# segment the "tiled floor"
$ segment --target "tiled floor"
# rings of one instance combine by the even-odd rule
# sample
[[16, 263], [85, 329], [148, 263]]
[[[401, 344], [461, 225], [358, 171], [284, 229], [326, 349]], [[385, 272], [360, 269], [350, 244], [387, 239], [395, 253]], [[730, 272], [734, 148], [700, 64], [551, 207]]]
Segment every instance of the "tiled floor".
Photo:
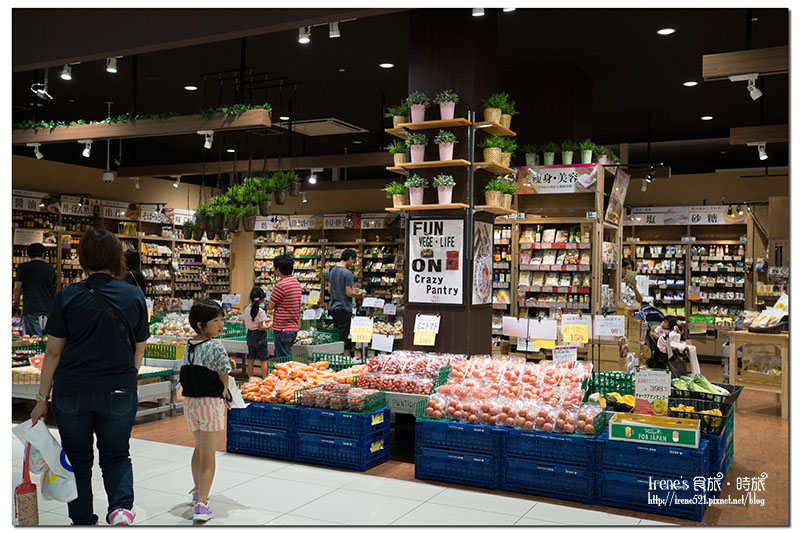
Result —
[[[311, 526], [344, 525], [406, 526], [413, 525], [557, 526], [562, 525], [659, 525], [663, 523], [624, 516], [515, 498], [366, 475], [357, 473], [218, 452], [216, 474], [210, 497], [214, 517], [208, 525], [304, 525]], [[135, 484], [136, 524], [167, 526], [192, 525], [192, 513], [188, 491], [192, 486], [189, 464], [192, 448], [131, 438], [131, 447]], [[40, 525], [69, 525], [66, 504], [45, 500], [39, 495]], [[107, 502], [99, 469], [96, 465], [94, 475], [95, 514], [105, 515]], [[16, 485], [21, 477], [23, 450], [21, 443], [12, 436], [12, 485]]]

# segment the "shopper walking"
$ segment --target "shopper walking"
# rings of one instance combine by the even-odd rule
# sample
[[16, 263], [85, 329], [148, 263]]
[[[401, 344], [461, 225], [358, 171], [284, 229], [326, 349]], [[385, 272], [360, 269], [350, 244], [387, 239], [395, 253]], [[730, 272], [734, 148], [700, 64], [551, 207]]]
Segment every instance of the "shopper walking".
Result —
[[329, 283], [331, 294], [331, 305], [329, 309], [335, 325], [338, 329], [340, 340], [344, 341], [345, 353], [351, 353], [351, 343], [349, 339], [350, 327], [353, 312], [352, 298], [360, 298], [364, 297], [364, 291], [354, 287], [354, 277], [352, 271], [357, 259], [357, 253], [351, 249], [347, 249], [342, 252], [340, 262], [331, 270]]
[[124, 253], [127, 269], [124, 279], [127, 282], [140, 288], [144, 294], [146, 292], [146, 282], [144, 277], [140, 270], [140, 254], [134, 250], [126, 250]]
[[29, 261], [18, 266], [13, 291], [13, 307], [19, 307], [21, 296], [23, 307], [23, 322], [24, 334], [32, 336], [41, 336], [46, 323], [48, 313], [52, 305], [55, 292], [55, 269], [44, 260], [45, 248], [41, 243], [35, 243], [28, 246], [27, 250]]
[[47, 398], [52, 390], [53, 411], [61, 438], [61, 444], [73, 469], [79, 497], [68, 504], [70, 518], [75, 525], [95, 525], [99, 517], [93, 513], [92, 475], [94, 434], [96, 435], [100, 466], [108, 502], [106, 521], [112, 525], [131, 525], [134, 519], [133, 473], [129, 453], [129, 438], [138, 407], [137, 376], [149, 335], [147, 310], [143, 293], [121, 279], [126, 272], [121, 242], [107, 230], [93, 229], [82, 235], [78, 249], [80, 265], [88, 277], [82, 282], [65, 287], [55, 296], [45, 331], [48, 338], [36, 406], [30, 416], [35, 423], [47, 413]]
[[257, 358], [260, 362], [261, 377], [266, 377], [267, 373], [268, 345], [266, 334], [268, 328], [266, 324], [267, 316], [265, 310], [259, 306], [265, 299], [265, 292], [259, 287], [253, 287], [250, 294], [250, 305], [246, 307], [243, 313], [243, 324], [247, 331], [247, 345], [248, 349], [247, 358], [247, 376], [251, 378], [254, 374], [254, 365]]
[[195, 441], [195, 447], [191, 462], [194, 487], [190, 492], [194, 506], [193, 520], [206, 521], [213, 517], [208, 501], [208, 497], [215, 473], [216, 444], [219, 433], [225, 430], [225, 415], [230, 406], [227, 400], [228, 378], [231, 368], [226, 350], [220, 342], [212, 339], [223, 332], [225, 312], [214, 300], [203, 300], [193, 306], [189, 314], [190, 325], [197, 334], [187, 344], [180, 375], [184, 399], [184, 414]]
[[284, 253], [273, 260], [274, 268], [279, 279], [272, 292], [268, 306], [268, 311], [274, 311], [272, 327], [274, 334], [275, 357], [286, 357], [291, 356], [292, 350], [299, 328], [299, 319], [302, 295], [302, 287], [293, 275], [293, 259]]

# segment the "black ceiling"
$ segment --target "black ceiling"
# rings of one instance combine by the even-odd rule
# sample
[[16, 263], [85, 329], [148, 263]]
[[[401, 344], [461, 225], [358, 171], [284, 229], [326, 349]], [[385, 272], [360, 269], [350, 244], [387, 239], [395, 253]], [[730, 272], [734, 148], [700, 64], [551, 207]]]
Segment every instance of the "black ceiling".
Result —
[[[729, 127], [788, 123], [789, 76], [771, 76], [758, 81], [765, 95], [755, 103], [749, 98], [744, 83], [702, 82], [702, 54], [746, 49], [748, 15], [746, 9], [521, 9], [498, 15], [498, 59], [504, 73], [566, 65], [581, 70], [592, 82], [592, 139], [607, 145], [653, 141], [650, 159], [670, 165], [675, 173], [710, 172], [722, 168], [758, 167], [760, 163], [754, 148], [727, 146]], [[275, 117], [288, 113], [290, 101], [294, 120], [334, 117], [367, 129], [369, 133], [316, 137], [292, 136], [293, 156], [380, 151], [389, 139], [382, 131], [389, 121], [382, 118], [382, 106], [396, 104], [407, 92], [409, 13], [401, 12], [360, 17], [340, 24], [341, 38], [329, 40], [327, 26], [313, 27], [311, 44], [297, 43], [297, 28], [246, 37], [246, 66], [258, 74], [300, 85], [245, 92], [245, 102], [272, 103]], [[235, 70], [241, 66], [241, 38], [137, 54], [136, 113], [143, 114], [166, 110], [189, 114], [204, 106], [236, 103], [237, 93], [229, 81], [221, 91], [215, 76], [201, 77], [202, 73]], [[100, 119], [106, 116], [106, 101], [112, 101], [112, 115], [131, 111], [134, 102], [133, 57], [120, 58], [117, 75], [106, 73], [102, 59], [73, 65], [71, 82], [59, 79], [60, 67], [49, 68], [51, 103], [41, 102], [28, 89], [35, 79], [43, 79], [43, 70], [13, 72], [13, 122], [32, 118], [32, 103], [37, 105], [36, 119], [53, 120]], [[234, 158], [223, 149], [239, 145], [239, 158], [246, 170], [247, 158], [289, 156], [288, 135], [263, 136], [263, 132], [216, 134], [213, 151], [203, 150], [200, 136], [164, 137], [123, 141], [123, 166], [151, 165]], [[111, 51], [98, 36], [93, 53], [87, 45], [61, 51], [57, 34], [31, 35], [26, 29], [41, 22], [36, 13], [61, 16], [64, 27], [80, 27], [81, 10], [26, 9], [24, 18], [14, 11], [14, 62], [20, 64], [45, 63], [80, 54], [97, 57]], [[754, 49], [789, 44], [788, 9], [753, 9], [749, 47]], [[79, 145], [70, 143], [42, 146], [46, 159], [104, 167], [106, 143], [98, 143], [89, 159], [81, 158]], [[275, 13], [273, 28], [290, 26], [293, 20], [346, 16], [340, 13], [285, 10], [246, 10], [256, 18]], [[788, 144], [769, 146], [770, 166], [788, 165]], [[121, 17], [114, 31], [122, 35], [142, 32], [134, 17]], [[488, 20], [471, 17], [467, 8], [453, 9], [453, 23], [480, 25]], [[187, 25], [198, 19], [208, 23], [219, 10], [184, 10]], [[388, 176], [384, 168], [349, 169], [348, 178]], [[548, 103], [526, 101], [525, 93], [511, 95], [523, 108]], [[631, 149], [631, 163], [646, 162], [646, 150]], [[675, 27], [678, 32], [666, 37], [654, 33], [661, 27]], [[39, 43], [34, 53], [18, 53], [35, 39]], [[14, 147], [14, 154], [31, 155], [29, 148]], [[377, 67], [383, 60], [394, 63], [392, 70]], [[134, 49], [147, 34], [125, 44]], [[200, 88], [190, 93], [182, 87], [190, 82]], [[681, 83], [693, 79], [700, 83], [691, 89]], [[118, 142], [112, 142], [112, 155], [118, 155]], [[700, 121], [700, 115], [713, 115], [712, 121]], [[718, 139], [693, 144], [695, 139]], [[652, 120], [648, 139], [648, 112]], [[525, 121], [524, 112], [514, 120]]]

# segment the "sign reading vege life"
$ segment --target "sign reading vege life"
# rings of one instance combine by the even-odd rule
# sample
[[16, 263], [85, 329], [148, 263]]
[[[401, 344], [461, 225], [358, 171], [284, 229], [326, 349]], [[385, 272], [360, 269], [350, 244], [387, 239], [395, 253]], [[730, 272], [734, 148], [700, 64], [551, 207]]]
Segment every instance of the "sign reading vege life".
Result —
[[410, 251], [409, 264], [409, 303], [463, 304], [463, 247], [464, 221], [459, 219], [414, 219], [409, 222], [409, 247]]

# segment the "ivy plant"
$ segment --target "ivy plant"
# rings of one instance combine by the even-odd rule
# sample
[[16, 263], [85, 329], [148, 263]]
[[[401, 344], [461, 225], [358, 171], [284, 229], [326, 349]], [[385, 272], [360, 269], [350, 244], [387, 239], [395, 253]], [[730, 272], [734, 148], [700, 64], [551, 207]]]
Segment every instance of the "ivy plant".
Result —
[[448, 186], [455, 186], [456, 184], [455, 180], [452, 175], [441, 174], [433, 177], [433, 186], [437, 187]]
[[405, 188], [424, 188], [428, 187], [428, 181], [424, 178], [418, 175], [419, 174], [415, 174], [408, 178], [405, 183]]
[[415, 105], [424, 105], [426, 108], [430, 106], [430, 101], [426, 95], [419, 91], [417, 91], [410, 94], [407, 98], [406, 102], [408, 106]]

